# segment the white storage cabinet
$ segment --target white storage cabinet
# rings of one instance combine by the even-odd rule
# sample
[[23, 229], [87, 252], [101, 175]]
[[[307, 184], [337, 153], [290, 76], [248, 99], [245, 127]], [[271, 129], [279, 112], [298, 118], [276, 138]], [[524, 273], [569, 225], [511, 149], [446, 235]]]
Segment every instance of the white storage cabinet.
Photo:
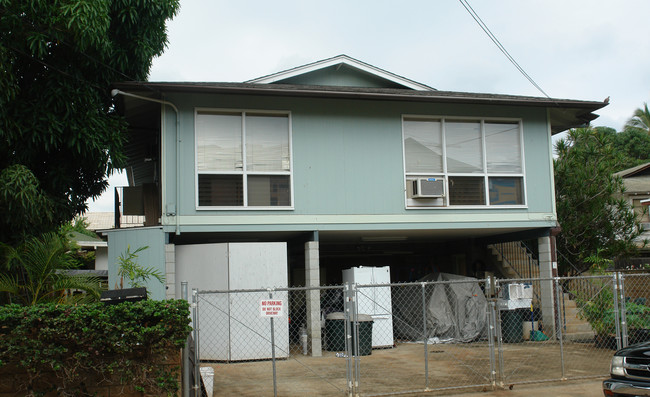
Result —
[[[283, 288], [288, 286], [287, 267], [287, 252], [286, 243], [222, 243], [214, 244], [179, 245], [175, 246], [176, 256], [176, 291], [180, 291], [180, 281], [187, 281], [190, 289], [197, 288], [201, 291]], [[199, 304], [200, 356], [201, 360], [236, 361], [272, 358], [270, 319], [260, 317], [260, 300], [269, 298], [268, 292], [260, 292], [207, 294], [201, 294]], [[284, 303], [284, 316], [274, 318], [274, 328], [276, 348], [276, 357], [287, 357], [289, 349], [288, 308], [288, 296], [286, 292], [273, 292], [273, 299], [282, 299]]]

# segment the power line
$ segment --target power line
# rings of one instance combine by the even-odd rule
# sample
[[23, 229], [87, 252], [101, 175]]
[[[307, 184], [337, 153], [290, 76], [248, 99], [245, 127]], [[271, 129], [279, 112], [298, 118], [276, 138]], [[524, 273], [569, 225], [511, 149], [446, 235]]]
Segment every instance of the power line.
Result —
[[468, 2], [468, 0], [459, 0], [459, 1], [481, 28], [488, 36], [491, 40], [500, 50], [506, 57], [519, 71], [525, 78], [545, 96], [550, 99], [551, 98], [526, 72], [516, 61], [509, 53], [506, 49], [502, 44], [491, 31]]

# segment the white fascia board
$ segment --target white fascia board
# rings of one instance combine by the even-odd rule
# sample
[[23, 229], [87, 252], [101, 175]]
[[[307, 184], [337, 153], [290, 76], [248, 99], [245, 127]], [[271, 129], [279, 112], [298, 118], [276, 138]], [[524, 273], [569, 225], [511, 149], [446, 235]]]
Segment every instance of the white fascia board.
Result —
[[267, 225], [277, 226], [284, 225], [315, 225], [338, 224], [396, 224], [411, 223], [415, 224], [426, 223], [483, 223], [482, 228], [497, 228], [499, 223], [506, 222], [543, 222], [555, 225], [556, 217], [551, 213], [524, 212], [510, 213], [486, 211], [482, 213], [471, 213], [461, 214], [455, 211], [448, 211], [449, 207], [439, 207], [434, 210], [427, 208], [416, 214], [390, 215], [303, 215], [288, 214], [266, 215], [232, 215], [228, 216], [220, 215], [193, 215], [181, 216], [181, 225], [188, 226], [194, 226], [205, 225], [209, 226], [218, 225], [217, 227], [228, 226]]
[[421, 91], [435, 91], [435, 89], [426, 85], [414, 81], [362, 62], [345, 55], [341, 55], [334, 57], [319, 61], [262, 77], [246, 81], [245, 83], [251, 83], [268, 84], [332, 66], [344, 64], [357, 69], [376, 76], [399, 84], [411, 89]]
[[108, 247], [108, 243], [105, 241], [77, 241], [76, 244], [82, 248], [84, 248], [91, 247], [95, 249], [99, 247]]

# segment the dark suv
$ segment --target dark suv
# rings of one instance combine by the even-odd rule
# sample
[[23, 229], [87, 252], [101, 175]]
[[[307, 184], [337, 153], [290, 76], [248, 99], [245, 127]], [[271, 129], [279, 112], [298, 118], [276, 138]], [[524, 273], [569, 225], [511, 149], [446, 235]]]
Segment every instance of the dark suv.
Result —
[[610, 370], [611, 378], [603, 382], [603, 390], [605, 396], [650, 396], [650, 341], [638, 344], [617, 351], [612, 359]]

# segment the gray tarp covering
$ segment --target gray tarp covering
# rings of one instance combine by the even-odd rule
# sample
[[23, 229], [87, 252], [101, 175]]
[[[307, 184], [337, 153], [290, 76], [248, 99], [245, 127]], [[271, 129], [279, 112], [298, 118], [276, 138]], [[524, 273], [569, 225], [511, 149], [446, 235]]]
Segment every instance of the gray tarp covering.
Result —
[[435, 338], [445, 342], [469, 342], [487, 335], [487, 302], [483, 292], [478, 284], [478, 280], [474, 278], [445, 273], [431, 273], [418, 281], [436, 281], [435, 285], [427, 283], [424, 296], [424, 303], [426, 307], [426, 314], [423, 309], [422, 286], [415, 286], [395, 289], [393, 301], [393, 314], [397, 336], [404, 339], [422, 341], [424, 332], [423, 319], [426, 315], [426, 330], [428, 339]]

